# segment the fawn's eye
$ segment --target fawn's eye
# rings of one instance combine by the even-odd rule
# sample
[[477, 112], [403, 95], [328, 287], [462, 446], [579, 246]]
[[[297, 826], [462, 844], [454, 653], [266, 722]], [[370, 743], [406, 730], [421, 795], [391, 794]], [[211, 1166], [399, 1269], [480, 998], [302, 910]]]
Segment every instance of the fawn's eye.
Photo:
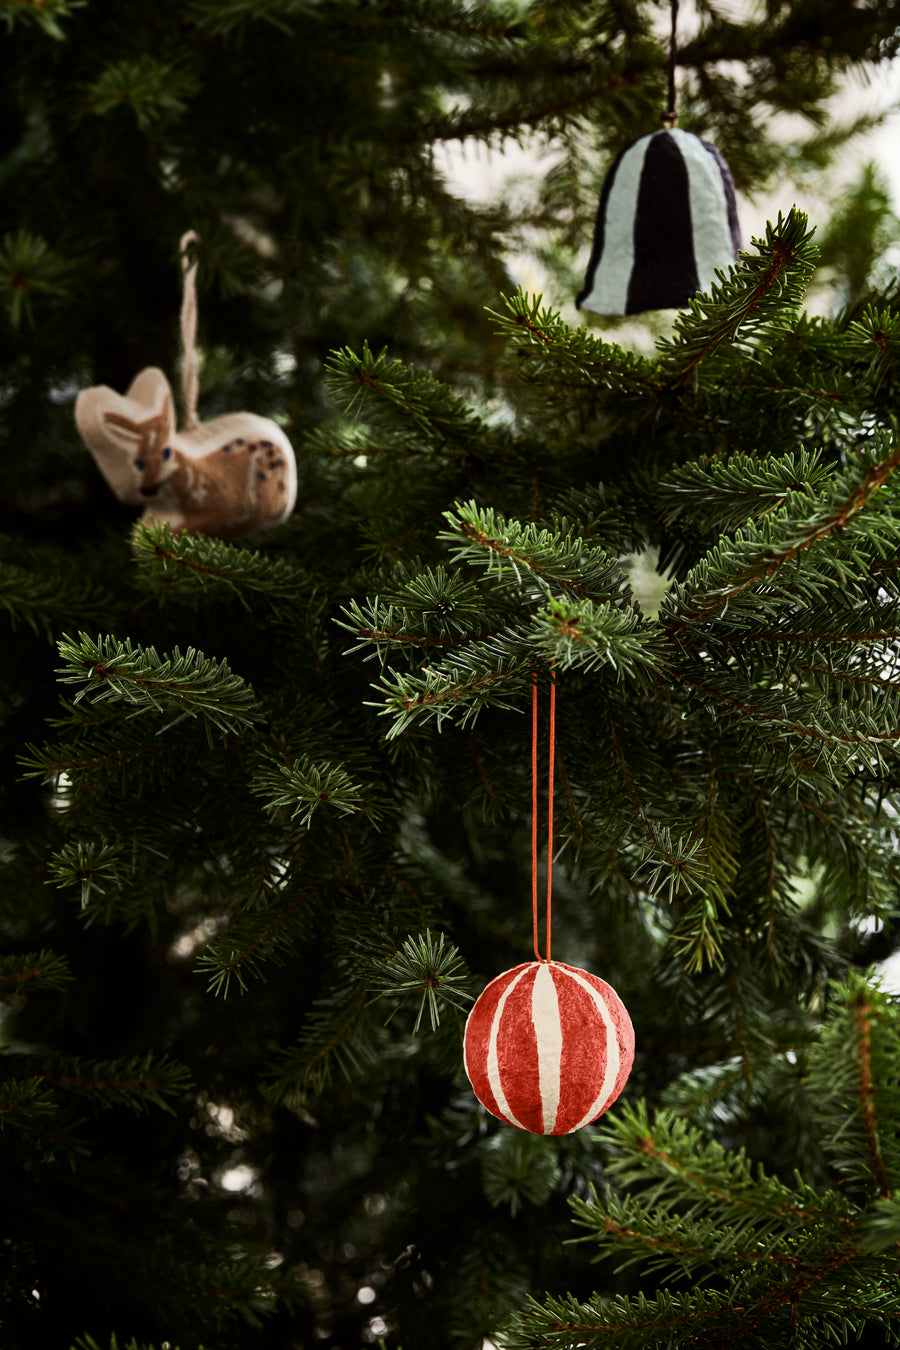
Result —
[[171, 446], [166, 446], [162, 452], [162, 457], [164, 461], [170, 459], [172, 452]]
[[146, 461], [137, 457], [134, 461], [135, 466], [139, 471], [143, 471], [146, 467]]

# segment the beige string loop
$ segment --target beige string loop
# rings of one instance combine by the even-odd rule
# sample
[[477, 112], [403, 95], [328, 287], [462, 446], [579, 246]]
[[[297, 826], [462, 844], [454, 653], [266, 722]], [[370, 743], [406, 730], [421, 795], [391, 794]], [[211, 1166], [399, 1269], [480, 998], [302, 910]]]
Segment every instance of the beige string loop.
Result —
[[181, 237], [179, 245], [183, 274], [183, 293], [180, 317], [182, 352], [182, 389], [184, 409], [184, 431], [194, 431], [198, 425], [196, 410], [198, 394], [198, 355], [196, 347], [197, 313], [196, 275], [198, 260], [195, 252], [192, 258], [188, 253], [189, 246], [197, 243], [198, 237], [194, 231], [188, 231]]

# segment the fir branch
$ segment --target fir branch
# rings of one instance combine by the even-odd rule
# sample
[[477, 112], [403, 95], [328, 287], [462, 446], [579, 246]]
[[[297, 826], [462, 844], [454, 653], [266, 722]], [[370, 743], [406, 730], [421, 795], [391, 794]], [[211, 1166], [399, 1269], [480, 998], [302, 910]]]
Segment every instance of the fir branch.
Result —
[[109, 592], [57, 550], [17, 547], [13, 555], [13, 540], [0, 537], [0, 608], [9, 614], [13, 630], [21, 620], [33, 631], [51, 637], [61, 620], [108, 621], [116, 606]]
[[299, 940], [308, 932], [312, 902], [320, 896], [335, 893], [334, 883], [325, 881], [297, 891], [289, 884], [271, 901], [241, 912], [214, 941], [208, 944], [197, 964], [198, 971], [208, 972], [208, 991], [226, 997], [230, 994], [233, 979], [242, 993], [246, 992], [250, 978], [264, 978], [264, 966], [267, 961], [282, 966]]
[[867, 981], [861, 973], [854, 971], [845, 984], [832, 987], [834, 1010], [818, 1043], [810, 1053], [811, 1082], [808, 1087], [827, 1153], [833, 1166], [846, 1177], [845, 1185], [864, 1203], [880, 1196], [889, 1197], [896, 1191], [900, 1174], [900, 1006], [875, 983]]
[[[832, 545], [827, 557], [817, 552], [815, 561], [830, 563], [837, 571], [839, 580], [853, 579], [866, 570], [868, 557], [894, 542], [898, 529], [892, 501], [880, 496], [875, 510], [860, 515], [900, 462], [900, 438], [893, 444], [878, 436], [872, 444], [847, 455], [847, 465], [812, 507], [807, 494], [788, 493], [783, 506], [757, 522], [745, 525], [736, 538], [719, 544], [691, 571], [683, 587], [674, 586], [661, 607], [660, 618], [676, 637], [721, 609], [722, 613], [752, 589], [752, 603], [758, 620], [767, 610], [783, 608], [781, 597], [771, 586], [771, 578], [791, 564], [796, 564], [815, 546]], [[795, 566], [790, 573], [791, 579], [810, 599], [819, 600], [833, 579], [817, 576], [813, 564], [803, 574]]]
[[266, 1075], [266, 1093], [275, 1102], [304, 1101], [317, 1098], [331, 1082], [337, 1071], [347, 1082], [355, 1079], [374, 1063], [386, 1047], [386, 1033], [371, 1019], [367, 986], [345, 971], [345, 978], [332, 990], [318, 999], [307, 1018], [297, 1045], [281, 1053]]
[[661, 673], [664, 665], [664, 654], [660, 633], [644, 628], [639, 611], [615, 608], [609, 604], [598, 604], [590, 599], [552, 598], [546, 608], [535, 615], [531, 627], [530, 640], [543, 655], [552, 659], [560, 670], [576, 669], [588, 672], [604, 666], [611, 667], [618, 680], [625, 678], [633, 680], [636, 686], [648, 687], [653, 677]]
[[535, 661], [532, 655], [517, 659], [508, 655], [510, 647], [521, 649], [525, 646], [520, 640], [513, 644], [511, 635], [504, 635], [504, 652], [498, 651], [495, 643], [473, 644], [473, 649], [433, 668], [422, 668], [422, 674], [386, 674], [377, 688], [384, 698], [384, 705], [376, 705], [382, 714], [395, 717], [386, 735], [389, 740], [401, 735], [413, 724], [435, 719], [439, 731], [444, 723], [458, 719], [461, 728], [473, 723], [482, 709], [488, 705], [500, 709], [516, 708], [523, 693], [529, 689]]
[[481, 1178], [484, 1195], [492, 1206], [508, 1205], [511, 1216], [515, 1217], [524, 1202], [544, 1206], [560, 1182], [562, 1171], [552, 1141], [544, 1137], [519, 1131], [504, 1131], [485, 1140], [481, 1149]]
[[[651, 1119], [646, 1103], [641, 1101], [632, 1106], [623, 1104], [601, 1129], [600, 1138], [612, 1149], [612, 1156], [606, 1167], [618, 1186], [645, 1188], [651, 1204], [668, 1208], [688, 1204], [730, 1223], [734, 1214], [755, 1215], [734, 1222], [800, 1225], [838, 1224], [843, 1227], [851, 1222], [852, 1204], [838, 1193], [829, 1190], [823, 1196], [797, 1178], [793, 1190], [776, 1178], [754, 1169], [743, 1150], [729, 1151], [670, 1110], [657, 1110]], [[602, 1215], [603, 1208], [599, 1201], [592, 1207], [573, 1199], [572, 1205], [593, 1222]]]
[[134, 850], [121, 841], [74, 839], [51, 856], [48, 871], [59, 888], [79, 886], [81, 906], [83, 910], [125, 887], [131, 879], [134, 862]]
[[519, 1315], [504, 1337], [504, 1350], [567, 1350], [573, 1346], [596, 1350], [608, 1345], [621, 1350], [644, 1350], [648, 1343], [677, 1344], [682, 1335], [689, 1335], [696, 1330], [707, 1337], [720, 1335], [716, 1324], [729, 1322], [733, 1315], [742, 1316], [746, 1307], [735, 1302], [730, 1292], [700, 1289], [690, 1293], [680, 1294], [664, 1290], [654, 1297], [621, 1295], [595, 1296], [584, 1302], [571, 1295], [548, 1297], [543, 1305], [530, 1297], [525, 1312]]
[[[839, 775], [852, 767], [856, 759], [868, 751], [865, 763], [880, 765], [883, 746], [890, 746], [900, 741], [900, 729], [884, 730], [875, 725], [872, 716], [861, 708], [854, 718], [856, 725], [849, 725], [846, 715], [833, 709], [821, 698], [802, 700], [779, 691], [754, 688], [732, 677], [719, 677], [715, 685], [681, 670], [674, 669], [671, 677], [713, 704], [724, 704], [755, 723], [773, 730], [772, 747], [788, 755], [796, 754], [797, 748], [785, 734], [817, 745], [816, 763], [827, 766], [832, 775]], [[892, 707], [886, 705], [876, 709], [885, 720], [891, 721]], [[833, 753], [826, 759], [826, 749]]]
[[440, 1023], [441, 1006], [443, 1002], [457, 1009], [465, 1009], [465, 1001], [472, 1001], [474, 996], [470, 991], [470, 976], [456, 947], [446, 941], [443, 932], [433, 937], [429, 928], [424, 934], [411, 936], [394, 952], [384, 957], [371, 959], [367, 969], [367, 982], [374, 991], [374, 1000], [389, 997], [399, 1001], [385, 1023], [390, 1021], [399, 1009], [401, 1001], [411, 994], [419, 995], [419, 1006], [412, 1034], [417, 1035], [427, 1007], [432, 1031], [436, 1031]]
[[309, 828], [315, 813], [323, 808], [345, 816], [363, 812], [371, 822], [376, 823], [383, 814], [372, 785], [360, 785], [341, 762], [313, 759], [310, 755], [286, 756], [273, 750], [261, 758], [250, 782], [251, 792], [264, 799], [264, 809], [275, 814], [282, 807], [292, 808], [290, 820], [300, 817], [299, 826]]
[[364, 342], [361, 357], [346, 348], [332, 353], [328, 366], [327, 387], [344, 403], [345, 411], [365, 415], [374, 428], [392, 431], [403, 442], [421, 443], [423, 436], [434, 448], [453, 447], [469, 450], [477, 447], [482, 454], [486, 446], [502, 439], [468, 408], [461, 398], [427, 372], [413, 370], [398, 360], [388, 360], [386, 348], [376, 356]]
[[345, 618], [336, 620], [340, 626], [361, 640], [346, 650], [345, 655], [372, 646], [369, 657], [380, 657], [383, 668], [388, 652], [407, 649], [414, 660], [416, 649], [432, 647], [447, 648], [487, 640], [493, 626], [502, 626], [509, 616], [509, 607], [497, 606], [479, 585], [459, 571], [450, 572], [440, 564], [435, 568], [419, 567], [398, 578], [399, 583], [386, 588], [381, 595], [363, 605], [354, 599], [343, 611]]
[[87, 698], [94, 704], [107, 700], [120, 701], [132, 707], [134, 714], [172, 714], [161, 730], [166, 732], [186, 717], [201, 717], [211, 745], [213, 727], [226, 734], [240, 734], [260, 717], [254, 693], [241, 677], [232, 673], [227, 663], [208, 658], [190, 646], [183, 656], [177, 646], [171, 656], [160, 656], [154, 647], [138, 648], [127, 637], [124, 641], [111, 636], [94, 639], [82, 631], [77, 641], [64, 635], [57, 645], [66, 665], [59, 669], [62, 684], [82, 684], [74, 702]]
[[30, 993], [32, 989], [63, 990], [73, 977], [67, 959], [49, 951], [37, 951], [0, 957], [0, 992], [13, 993]]
[[497, 333], [507, 339], [516, 357], [513, 374], [516, 381], [528, 387], [538, 387], [543, 396], [555, 402], [562, 398], [571, 401], [573, 395], [595, 396], [601, 390], [641, 399], [657, 398], [663, 386], [653, 361], [604, 341], [587, 328], [573, 328], [563, 321], [559, 312], [542, 306], [543, 295], [532, 296], [520, 288], [514, 294], [501, 297], [509, 313], [486, 312], [501, 325]]
[[167, 522], [148, 525], [139, 524], [132, 538], [142, 584], [163, 596], [174, 595], [185, 598], [208, 599], [233, 596], [249, 613], [257, 596], [266, 599], [275, 613], [283, 617], [295, 609], [301, 598], [308, 598], [312, 583], [290, 561], [238, 546], [219, 539], [187, 532], [174, 533]]
[[172, 1114], [173, 1108], [168, 1099], [179, 1097], [191, 1087], [191, 1078], [185, 1066], [167, 1056], [148, 1052], [145, 1056], [118, 1060], [90, 1061], [68, 1057], [54, 1058], [48, 1067], [30, 1067], [32, 1056], [18, 1054], [0, 1055], [0, 1073], [12, 1074], [19, 1082], [33, 1082], [50, 1090], [74, 1094], [91, 1102], [95, 1109], [110, 1109], [119, 1105], [140, 1114], [153, 1106]]
[[765, 240], [753, 239], [750, 246], [758, 251], [756, 256], [744, 252], [727, 276], [717, 269], [718, 283], [712, 286], [709, 296], [691, 298], [688, 310], [679, 313], [673, 338], [660, 342], [660, 373], [670, 386], [682, 389], [697, 377], [701, 366], [722, 346], [733, 343], [742, 326], [753, 320], [753, 334], [758, 335], [764, 323], [783, 329], [789, 325], [792, 313], [802, 301], [806, 282], [814, 269], [816, 253], [810, 241], [815, 230], [809, 230], [807, 216], [793, 207], [785, 218], [780, 212], [776, 224], [767, 223]]
[[705, 963], [720, 965], [722, 961], [722, 939], [718, 911], [729, 912], [726, 895], [710, 867], [702, 841], [698, 838], [673, 837], [672, 831], [661, 822], [651, 818], [638, 792], [634, 776], [623, 751], [609, 697], [600, 694], [612, 750], [626, 791], [634, 807], [650, 847], [642, 849], [642, 867], [648, 872], [644, 884], [651, 893], [662, 891], [671, 904], [676, 898], [686, 903], [673, 938], [686, 954], [688, 971], [699, 971]]
[[784, 504], [788, 494], [807, 493], [813, 497], [827, 486], [832, 471], [821, 462], [821, 451], [801, 449], [798, 453], [778, 458], [756, 456], [740, 453], [722, 458], [715, 456], [687, 463], [672, 471], [657, 485], [656, 492], [664, 511], [664, 519], [670, 524], [684, 517], [697, 521], [705, 529], [733, 530], [750, 518], [761, 515]]
[[873, 1014], [878, 1015], [871, 997], [861, 994], [855, 1000], [853, 1010], [858, 1049], [857, 1056], [859, 1079], [858, 1095], [872, 1173], [876, 1188], [881, 1196], [892, 1198], [880, 1144], [878, 1122], [875, 1106], [875, 1091], [872, 1078], [872, 1061], [871, 1039]]
[[[53, 1094], [43, 1083], [33, 1078], [16, 1076], [5, 1079], [0, 1078], [0, 1130], [11, 1127], [30, 1131], [37, 1125], [41, 1118], [53, 1113], [57, 1107]], [[0, 1065], [3, 1059], [0, 1055]]]
[[441, 533], [438, 538], [451, 544], [453, 562], [466, 562], [485, 569], [488, 576], [507, 583], [513, 577], [518, 591], [540, 598], [558, 588], [564, 594], [622, 606], [627, 603], [627, 581], [617, 562], [599, 548], [588, 545], [584, 539], [573, 531], [561, 535], [531, 523], [525, 525], [505, 517], [490, 507], [480, 507], [474, 500], [443, 513], [451, 528]]
[[87, 0], [2, 0], [0, 7], [0, 19], [5, 19], [8, 28], [12, 28], [17, 21], [26, 22], [30, 21], [39, 26], [46, 35], [63, 42], [67, 37], [65, 30], [60, 26], [59, 20], [69, 18], [74, 10], [85, 7]]
[[587, 88], [578, 89], [564, 98], [555, 97], [552, 101], [528, 110], [523, 109], [520, 102], [507, 115], [489, 114], [478, 111], [457, 117], [448, 126], [430, 131], [428, 139], [443, 140], [454, 140], [472, 137], [484, 138], [519, 131], [524, 127], [538, 127], [556, 123], [563, 115], [588, 106], [619, 90], [635, 86], [639, 83], [640, 74], [637, 70], [629, 69], [616, 72], [602, 82], [591, 81]]

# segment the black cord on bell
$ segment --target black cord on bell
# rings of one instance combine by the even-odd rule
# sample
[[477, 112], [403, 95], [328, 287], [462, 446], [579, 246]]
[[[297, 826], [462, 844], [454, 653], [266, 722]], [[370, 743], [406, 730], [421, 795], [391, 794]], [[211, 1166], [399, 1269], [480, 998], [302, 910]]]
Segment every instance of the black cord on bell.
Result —
[[661, 116], [662, 123], [668, 128], [674, 127], [678, 121], [678, 116], [676, 108], [676, 77], [677, 47], [677, 21], [679, 0], [670, 0], [671, 22], [668, 69], [668, 106]]

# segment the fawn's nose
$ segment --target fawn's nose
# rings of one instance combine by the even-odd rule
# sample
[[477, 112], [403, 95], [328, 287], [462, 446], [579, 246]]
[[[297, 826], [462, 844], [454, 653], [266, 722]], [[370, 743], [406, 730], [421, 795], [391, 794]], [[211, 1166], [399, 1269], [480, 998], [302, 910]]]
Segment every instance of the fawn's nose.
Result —
[[157, 493], [159, 488], [159, 484], [140, 488], [140, 494], [149, 498]]

